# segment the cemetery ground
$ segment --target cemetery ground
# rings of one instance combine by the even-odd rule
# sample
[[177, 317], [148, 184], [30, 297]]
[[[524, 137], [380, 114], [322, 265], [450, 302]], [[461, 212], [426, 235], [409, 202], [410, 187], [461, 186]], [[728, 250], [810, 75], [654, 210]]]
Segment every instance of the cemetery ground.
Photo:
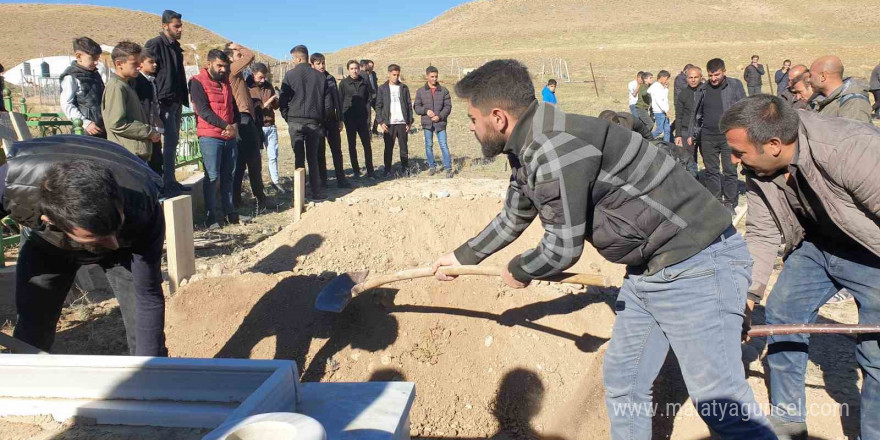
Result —
[[[601, 356], [612, 331], [617, 287], [585, 288], [537, 283], [523, 290], [506, 289], [497, 279], [466, 276], [445, 284], [429, 279], [393, 284], [357, 297], [341, 315], [315, 311], [313, 304], [317, 293], [337, 274], [366, 268], [377, 274], [430, 264], [436, 256], [451, 250], [480, 230], [501, 209], [507, 174], [502, 160], [482, 161], [474, 136], [468, 131], [464, 102], [455, 100], [448, 141], [458, 170], [453, 180], [420, 172], [390, 180], [358, 180], [354, 189], [338, 190], [331, 179], [328, 201], [309, 205], [301, 221], [293, 224], [289, 193], [274, 199], [286, 203], [275, 212], [260, 214], [253, 222], [209, 232], [197, 224], [197, 274], [173, 295], [168, 293], [166, 335], [171, 357], [225, 357], [296, 360], [304, 381], [415, 381], [418, 395], [411, 416], [413, 437], [426, 439], [529, 438], [603, 439], [609, 437], [601, 383]], [[861, 381], [854, 355], [854, 337], [841, 335], [816, 335], [812, 339], [807, 391], [810, 403], [829, 408], [810, 417], [811, 434], [823, 439], [853, 438], [858, 428], [858, 391]], [[116, 300], [103, 291], [73, 296], [60, 321], [55, 353], [126, 355], [124, 331]], [[143, 438], [198, 439], [203, 430], [72, 426], [44, 419], [0, 420], [0, 438], [19, 439]], [[710, 435], [690, 404], [672, 354], [655, 386], [655, 438], [702, 439]], [[765, 366], [758, 357], [766, 341], [757, 338], [744, 350], [750, 382], [761, 402], [767, 402]], [[589, 246], [573, 271], [603, 274], [619, 287], [624, 267], [606, 262]], [[590, 84], [563, 84], [559, 95], [564, 109], [587, 105], [593, 115], [603, 108], [589, 99]], [[536, 223], [513, 245], [483, 263], [499, 265], [538, 242], [543, 231]], [[854, 303], [823, 307], [821, 322], [856, 323]], [[292, 176], [292, 155], [285, 127], [281, 125], [281, 175]], [[421, 131], [410, 136], [410, 161], [424, 169], [424, 143]], [[381, 173], [382, 138], [373, 136], [374, 162]], [[11, 333], [15, 310], [6, 309], [3, 332]], [[844, 416], [835, 412], [843, 404]]]

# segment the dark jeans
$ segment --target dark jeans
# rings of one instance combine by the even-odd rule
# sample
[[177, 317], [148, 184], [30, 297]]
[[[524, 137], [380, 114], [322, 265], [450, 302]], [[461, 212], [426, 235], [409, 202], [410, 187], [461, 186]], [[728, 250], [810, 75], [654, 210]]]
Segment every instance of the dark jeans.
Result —
[[374, 175], [374, 170], [372, 158], [371, 140], [369, 126], [369, 117], [357, 120], [347, 119], [344, 122], [348, 143], [351, 164], [356, 176], [360, 175], [360, 171], [356, 146], [356, 137], [359, 136], [364, 150], [365, 159], [368, 175]]
[[164, 335], [164, 298], [160, 289], [155, 297], [137, 294], [132, 274], [132, 253], [127, 250], [118, 250], [101, 258], [84, 251], [66, 251], [56, 248], [37, 236], [23, 241], [16, 266], [16, 302], [18, 317], [13, 336], [45, 351], [49, 351], [54, 343], [57, 324], [66, 298], [74, 281], [78, 269], [85, 264], [99, 264], [104, 270], [111, 288], [118, 299], [130, 354], [142, 356], [167, 356]]
[[171, 188], [176, 183], [175, 170], [176, 154], [182, 115], [182, 107], [180, 103], [170, 103], [166, 105], [160, 104], [160, 116], [164, 125], [163, 144], [162, 156], [163, 164], [163, 182], [166, 189]]
[[262, 141], [262, 129], [256, 125], [253, 119], [248, 114], [242, 113], [239, 128], [238, 154], [235, 167], [232, 193], [233, 197], [233, 204], [236, 209], [240, 206], [242, 198], [241, 194], [245, 168], [247, 168], [252, 193], [259, 203], [264, 204], [265, 200], [262, 176], [262, 164], [260, 152]]
[[406, 124], [392, 124], [387, 126], [388, 130], [383, 134], [384, 140], [384, 155], [385, 173], [390, 173], [392, 169], [393, 157], [393, 151], [395, 144], [395, 140], [399, 143], [401, 168], [404, 173], [408, 167], [408, 133]]
[[[880, 258], [863, 249], [850, 249], [842, 250], [805, 240], [785, 261], [783, 268], [766, 304], [766, 324], [804, 324], [817, 322], [819, 308], [843, 287], [855, 297], [860, 325], [880, 324]], [[770, 377], [771, 416], [786, 422], [806, 422], [805, 372], [807, 367], [809, 334], [769, 336], [767, 357]], [[860, 406], [862, 439], [880, 439], [880, 338], [880, 334], [863, 334], [857, 338], [856, 359], [862, 370], [863, 378]]]
[[322, 133], [322, 125], [317, 121], [310, 122], [298, 121], [289, 121], [289, 132], [295, 156], [295, 168], [305, 168], [305, 161], [308, 167], [307, 174], [310, 187], [313, 194], [320, 193], [321, 184], [320, 173], [318, 165], [318, 150]]
[[749, 96], [753, 96], [759, 94], [761, 94], [762, 90], [762, 85], [757, 85], [755, 86], [748, 86], [748, 94]]
[[332, 158], [335, 176], [338, 184], [346, 181], [345, 176], [343, 158], [341, 147], [341, 135], [339, 127], [339, 122], [335, 120], [324, 121], [323, 128], [324, 136], [321, 137], [319, 148], [317, 156], [320, 176], [322, 182], [326, 183], [328, 179], [326, 157], [326, 150], [328, 142]]
[[[731, 150], [723, 134], [702, 134], [700, 149], [705, 167], [702, 184], [719, 200], [733, 205], [734, 207], [738, 205], [738, 191], [737, 166], [732, 163], [731, 156]], [[719, 173], [719, 165], [722, 171]]]
[[875, 101], [872, 107], [875, 117], [880, 117], [880, 90], [873, 90], [872, 93]]
[[236, 213], [233, 201], [233, 186], [234, 170], [237, 159], [237, 139], [226, 140], [208, 137], [199, 137], [203, 165], [205, 170], [205, 178], [203, 184], [204, 198], [207, 212], [206, 216], [208, 225], [220, 222], [224, 216]]
[[610, 344], [605, 355], [603, 371], [606, 403], [611, 425], [610, 438], [614, 440], [648, 440], [652, 438], [652, 386], [671, 349], [675, 353], [689, 394], [704, 422], [724, 440], [776, 439], [758, 405], [745, 375], [740, 341], [747, 291], [751, 278], [752, 261], [743, 237], [731, 228], [714, 243], [690, 258], [649, 275], [629, 270], [623, 282], [616, 304], [617, 315]]
[[148, 163], [151, 169], [158, 174], [163, 177], [163, 159], [162, 146], [161, 142], [157, 142], [152, 144], [152, 151], [150, 159]]

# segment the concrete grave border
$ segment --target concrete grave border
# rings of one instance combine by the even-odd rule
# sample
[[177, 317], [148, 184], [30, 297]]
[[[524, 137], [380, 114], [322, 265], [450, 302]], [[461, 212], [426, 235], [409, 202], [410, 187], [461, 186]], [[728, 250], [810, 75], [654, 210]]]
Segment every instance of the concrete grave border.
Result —
[[300, 388], [296, 364], [292, 361], [273, 360], [161, 358], [125, 356], [28, 355], [2, 354], [0, 358], [0, 416], [20, 416], [51, 415], [58, 422], [74, 416], [92, 419], [98, 424], [139, 425], [190, 428], [214, 428], [228, 421], [268, 412], [295, 412]]

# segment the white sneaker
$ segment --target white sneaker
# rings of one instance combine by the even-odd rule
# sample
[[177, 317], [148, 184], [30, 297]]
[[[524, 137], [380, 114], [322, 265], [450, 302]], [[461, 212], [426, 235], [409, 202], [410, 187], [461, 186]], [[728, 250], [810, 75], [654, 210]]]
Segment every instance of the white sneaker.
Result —
[[219, 223], [214, 223], [207, 227], [208, 230], [213, 230], [220, 229], [220, 227]]

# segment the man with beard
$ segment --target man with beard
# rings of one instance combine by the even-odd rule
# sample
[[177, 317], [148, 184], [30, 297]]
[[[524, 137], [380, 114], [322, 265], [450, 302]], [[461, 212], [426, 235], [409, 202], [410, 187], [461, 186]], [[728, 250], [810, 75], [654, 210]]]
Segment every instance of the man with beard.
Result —
[[810, 71], [805, 65], [801, 64], [792, 67], [789, 71], [789, 91], [792, 96], [792, 100], [791, 105], [796, 109], [801, 109], [808, 110], [812, 108], [810, 100], [813, 95], [813, 91], [810, 79]]
[[94, 263], [103, 268], [120, 306], [130, 354], [141, 356], [166, 356], [164, 333], [164, 298], [162, 290], [161, 260], [165, 233], [164, 217], [158, 198], [161, 177], [154, 173], [145, 162], [121, 146], [109, 141], [85, 136], [63, 135], [16, 143], [11, 152], [3, 206], [22, 227], [22, 242], [16, 267], [16, 303], [18, 317], [13, 336], [45, 351], [52, 349], [58, 320], [65, 300], [80, 266]]
[[[237, 138], [240, 113], [236, 106], [228, 76], [230, 61], [227, 55], [219, 49], [212, 49], [207, 56], [209, 66], [191, 79], [190, 84], [191, 97], [197, 118], [197, 129], [205, 174], [205, 180], [203, 184], [207, 223], [210, 229], [218, 228], [221, 221], [225, 220], [230, 223], [239, 223], [241, 219], [234, 206], [233, 199], [233, 176], [237, 155]], [[219, 189], [220, 201], [216, 200]]]
[[175, 163], [177, 155], [177, 147], [182, 117], [182, 108], [190, 105], [187, 90], [186, 73], [184, 67], [183, 51], [179, 42], [182, 35], [182, 15], [172, 10], [165, 10], [162, 15], [162, 31], [160, 35], [148, 41], [145, 45], [146, 51], [155, 54], [157, 63], [157, 69], [154, 75], [160, 107], [160, 114], [164, 128], [162, 147], [163, 169], [163, 195], [172, 197], [190, 189], [178, 183], [175, 176]]
[[[766, 303], [766, 323], [773, 325], [816, 323], [820, 308], [843, 288], [856, 297], [860, 325], [880, 324], [880, 240], [880, 177], [876, 171], [880, 163], [880, 131], [874, 125], [792, 109], [777, 97], [763, 95], [748, 98], [729, 109], [720, 122], [736, 161], [744, 165], [749, 208], [746, 239], [754, 263], [752, 283], [748, 290], [749, 303], [761, 300], [775, 264], [780, 243], [785, 244], [783, 268]], [[807, 439], [805, 377], [808, 358], [809, 334], [769, 336], [767, 360], [770, 386], [771, 420], [780, 439]], [[877, 334], [858, 337], [855, 357], [863, 374], [860, 407], [861, 415], [861, 439], [880, 439], [880, 347]]]
[[871, 106], [868, 94], [868, 87], [860, 80], [853, 78], [844, 78], [844, 67], [841, 61], [837, 56], [829, 55], [820, 58], [814, 61], [810, 70], [810, 80], [813, 91], [820, 95], [814, 99], [815, 108], [818, 113], [824, 115], [849, 119], [867, 123], [871, 123]]
[[675, 352], [692, 399], [704, 420], [722, 439], [775, 439], [745, 379], [740, 346], [746, 290], [750, 281], [751, 260], [742, 236], [736, 232], [724, 207], [669, 157], [634, 132], [595, 118], [564, 113], [558, 106], [537, 102], [530, 72], [516, 60], [494, 60], [473, 71], [456, 85], [456, 93], [468, 102], [469, 123], [487, 158], [506, 153], [513, 170], [503, 211], [480, 233], [433, 264], [437, 279], [451, 280], [442, 267], [477, 264], [516, 240], [538, 216], [546, 232], [538, 247], [512, 258], [501, 275], [505, 285], [521, 289], [534, 280], [564, 271], [578, 261], [587, 239], [609, 261], [627, 265], [627, 273], [616, 304], [617, 315], [612, 340], [605, 356], [604, 379], [612, 439], [650, 439], [652, 423], [650, 408], [653, 383], [665, 361], [670, 347]]
[[719, 131], [718, 122], [724, 112], [734, 104], [746, 96], [743, 84], [737, 79], [726, 77], [726, 68], [723, 60], [716, 58], [706, 63], [710, 80], [695, 91], [695, 106], [694, 117], [689, 125], [694, 142], [700, 147], [705, 169], [702, 184], [726, 206], [732, 215], [735, 215], [735, 208], [738, 204], [739, 193], [736, 167], [731, 161], [730, 149], [723, 134]]

